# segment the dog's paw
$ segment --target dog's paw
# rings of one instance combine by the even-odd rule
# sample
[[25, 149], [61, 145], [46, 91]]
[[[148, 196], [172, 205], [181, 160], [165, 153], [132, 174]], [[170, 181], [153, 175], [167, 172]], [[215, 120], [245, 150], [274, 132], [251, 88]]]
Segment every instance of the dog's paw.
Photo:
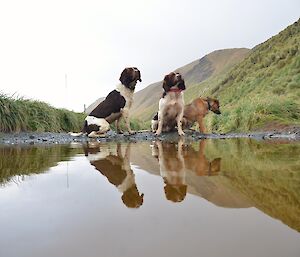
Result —
[[129, 134], [132, 135], [136, 134], [138, 132], [134, 131], [129, 131]]
[[178, 131], [179, 136], [184, 136], [186, 134], [182, 131]]
[[123, 134], [125, 133], [121, 130], [119, 130], [118, 129], [117, 134]]

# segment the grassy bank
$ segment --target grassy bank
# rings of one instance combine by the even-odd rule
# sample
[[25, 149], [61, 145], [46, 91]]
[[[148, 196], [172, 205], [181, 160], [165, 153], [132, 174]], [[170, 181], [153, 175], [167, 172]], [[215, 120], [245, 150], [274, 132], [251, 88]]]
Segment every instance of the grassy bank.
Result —
[[290, 125], [300, 126], [300, 51], [299, 47], [300, 37], [300, 20], [267, 41], [255, 47], [247, 58], [223, 76], [211, 80], [199, 85], [197, 89], [209, 88], [206, 94], [216, 96], [221, 102], [222, 116], [211, 115], [207, 120], [208, 125], [211, 130], [220, 132], [257, 130], [262, 128], [275, 127]]
[[58, 109], [53, 107], [46, 103], [38, 101], [34, 101], [20, 98], [13, 98], [4, 94], [0, 94], [0, 132], [9, 132], [32, 131], [42, 132], [46, 131], [50, 132], [73, 131], [79, 131], [81, 130], [85, 114], [72, 112], [65, 109]]

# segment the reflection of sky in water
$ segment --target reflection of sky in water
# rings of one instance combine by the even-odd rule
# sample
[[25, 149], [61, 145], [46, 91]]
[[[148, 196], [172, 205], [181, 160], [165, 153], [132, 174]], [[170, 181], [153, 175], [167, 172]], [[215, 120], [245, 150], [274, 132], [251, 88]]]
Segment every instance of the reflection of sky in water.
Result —
[[[108, 182], [107, 178], [94, 168], [83, 154], [76, 156], [67, 162], [60, 162], [58, 166], [50, 168], [46, 173], [25, 177], [24, 181], [18, 184], [11, 182], [0, 189], [0, 256], [103, 256], [231, 256], [299, 256], [300, 250], [300, 238], [299, 233], [255, 208], [222, 208], [202, 198], [189, 193], [181, 203], [175, 203], [167, 200], [164, 194], [164, 182], [162, 177], [147, 172], [133, 160], [131, 167], [135, 175], [135, 181], [139, 192], [144, 194], [144, 203], [139, 209], [126, 208], [121, 199], [121, 194], [116, 186]], [[132, 145], [133, 153], [141, 148], [137, 145]], [[156, 159], [149, 155], [149, 162]], [[144, 145], [150, 150], [149, 143]], [[137, 158], [137, 154], [131, 158]]]

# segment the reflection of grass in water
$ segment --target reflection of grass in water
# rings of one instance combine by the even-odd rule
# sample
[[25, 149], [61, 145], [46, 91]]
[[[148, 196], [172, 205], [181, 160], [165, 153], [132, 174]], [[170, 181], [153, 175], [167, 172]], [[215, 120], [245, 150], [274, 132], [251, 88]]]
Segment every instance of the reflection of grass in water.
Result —
[[222, 157], [221, 169], [222, 175], [229, 179], [232, 186], [236, 188], [248, 197], [258, 209], [279, 220], [300, 232], [300, 162], [299, 158], [300, 154], [300, 144], [268, 144], [265, 142], [261, 142], [246, 140], [231, 140], [229, 141], [210, 141], [207, 145], [206, 152], [210, 155], [216, 154]]
[[0, 148], [0, 183], [2, 184], [10, 181], [10, 178], [17, 175], [26, 175], [42, 173], [51, 167], [56, 166], [58, 162], [68, 160], [71, 156], [75, 155], [74, 149], [72, 149], [66, 146], [40, 146], [38, 147], [4, 147]]

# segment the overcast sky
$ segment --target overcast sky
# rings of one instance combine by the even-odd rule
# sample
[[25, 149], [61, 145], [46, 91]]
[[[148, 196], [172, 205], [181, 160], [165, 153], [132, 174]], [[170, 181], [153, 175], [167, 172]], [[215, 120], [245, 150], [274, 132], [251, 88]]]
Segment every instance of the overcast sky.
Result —
[[[251, 48], [266, 40], [297, 20], [300, 15], [300, 0], [253, 0], [249, 1], [231, 0], [181, 0], [145, 0], [115, 1], [111, 0], [101, 1], [52, 0], [46, 1], [16, 0], [0, 0], [0, 92], [45, 101], [56, 107], [62, 107], [82, 112], [84, 104], [88, 105], [115, 88], [122, 70], [127, 66], [137, 66], [141, 71], [143, 82], [138, 84], [137, 91], [151, 83], [162, 79], [165, 74], [215, 50], [227, 48], [242, 47]], [[67, 86], [65, 86], [65, 74], [67, 74]]]

